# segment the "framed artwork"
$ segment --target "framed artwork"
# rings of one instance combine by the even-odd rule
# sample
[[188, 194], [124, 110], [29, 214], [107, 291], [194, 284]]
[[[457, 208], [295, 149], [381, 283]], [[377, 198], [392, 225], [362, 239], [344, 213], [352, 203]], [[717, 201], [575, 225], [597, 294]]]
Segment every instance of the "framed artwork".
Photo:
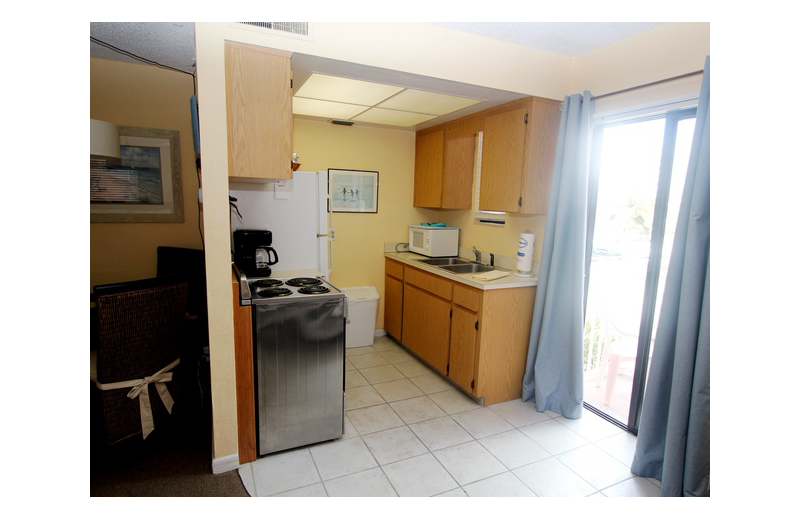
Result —
[[331, 212], [368, 213], [378, 213], [378, 183], [379, 173], [375, 171], [368, 171], [333, 169], [329, 169], [329, 192], [331, 204]]
[[90, 165], [90, 222], [184, 222], [182, 191], [179, 131], [131, 127], [119, 127], [121, 160], [119, 165]]

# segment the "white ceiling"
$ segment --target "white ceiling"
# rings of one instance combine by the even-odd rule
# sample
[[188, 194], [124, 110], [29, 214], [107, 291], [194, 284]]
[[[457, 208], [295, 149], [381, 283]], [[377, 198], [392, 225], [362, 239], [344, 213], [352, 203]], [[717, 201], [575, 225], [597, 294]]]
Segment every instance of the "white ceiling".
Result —
[[441, 22], [432, 24], [477, 35], [569, 57], [575, 57], [654, 28], [664, 22]]
[[[570, 57], [574, 57], [654, 28], [663, 23], [593, 22], [440, 22], [433, 25]], [[156, 63], [190, 73], [194, 73], [195, 55], [194, 22], [91, 22], [90, 27], [90, 57], [142, 64], [141, 59], [129, 56], [126, 52]], [[295, 92], [315, 72], [484, 100], [479, 104], [417, 125], [416, 129], [422, 128], [522, 97], [524, 95], [419, 76], [305, 55], [295, 54], [292, 59]]]

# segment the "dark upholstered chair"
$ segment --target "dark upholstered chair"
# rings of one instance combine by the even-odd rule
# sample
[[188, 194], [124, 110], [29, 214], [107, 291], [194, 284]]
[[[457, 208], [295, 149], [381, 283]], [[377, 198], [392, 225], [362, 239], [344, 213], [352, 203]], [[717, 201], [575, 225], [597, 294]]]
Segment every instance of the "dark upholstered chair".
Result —
[[[98, 286], [93, 289], [94, 313], [93, 349], [96, 362], [96, 396], [106, 443], [113, 444], [138, 435], [147, 436], [151, 427], [143, 426], [143, 416], [151, 415], [154, 429], [170, 417], [170, 413], [163, 402], [173, 400], [177, 409], [181, 404], [179, 366], [174, 364], [181, 356], [187, 307], [188, 284], [180, 277], [160, 277], [151, 279]], [[163, 380], [142, 385], [142, 381], [160, 373], [170, 374]], [[128, 396], [136, 382], [148, 389], [132, 397]], [[148, 393], [150, 413], [140, 409], [140, 399], [145, 403]], [[165, 387], [169, 395], [161, 397]]]

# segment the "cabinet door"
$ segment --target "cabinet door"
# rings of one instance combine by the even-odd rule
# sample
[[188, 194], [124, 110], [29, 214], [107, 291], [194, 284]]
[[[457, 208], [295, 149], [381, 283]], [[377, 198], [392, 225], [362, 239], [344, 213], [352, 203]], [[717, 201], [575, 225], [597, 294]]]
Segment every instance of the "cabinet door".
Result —
[[442, 203], [442, 174], [444, 143], [444, 131], [440, 130], [432, 133], [417, 135], [416, 140], [415, 168], [414, 179], [414, 198], [413, 205], [417, 207], [440, 208]]
[[287, 179], [292, 178], [291, 162], [292, 150], [292, 106], [290, 58], [282, 53], [248, 45], [226, 42], [225, 55], [229, 176], [239, 178], [262, 178]]
[[474, 394], [476, 343], [478, 336], [477, 324], [478, 320], [476, 315], [454, 305], [452, 311], [451, 340], [449, 362], [449, 378], [462, 388]]
[[442, 373], [446, 375], [449, 356], [450, 328], [450, 310], [451, 306], [449, 302], [424, 292], [406, 283], [404, 287], [402, 335], [404, 344], [433, 367]]
[[515, 213], [520, 212], [520, 204], [525, 150], [527, 106], [485, 117], [482, 156], [480, 190], [480, 209], [487, 211], [501, 211]]
[[441, 208], [446, 209], [470, 209], [472, 205], [472, 190], [474, 171], [475, 135], [453, 138], [448, 137], [445, 143], [445, 154], [442, 187], [442, 195]]
[[384, 319], [384, 327], [387, 333], [398, 341], [402, 341], [403, 302], [403, 282], [387, 275], [385, 278], [385, 296]]
[[561, 117], [561, 104], [550, 100], [544, 100], [534, 99], [529, 117], [529, 147], [528, 156], [522, 191], [523, 204], [520, 212], [526, 214], [547, 214], [554, 164]]

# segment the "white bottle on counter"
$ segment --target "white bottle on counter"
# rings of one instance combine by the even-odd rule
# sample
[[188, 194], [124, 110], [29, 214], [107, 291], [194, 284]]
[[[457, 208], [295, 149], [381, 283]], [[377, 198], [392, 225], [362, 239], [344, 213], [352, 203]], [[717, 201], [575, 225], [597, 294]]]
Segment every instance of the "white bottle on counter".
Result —
[[528, 230], [520, 234], [518, 248], [515, 276], [522, 277], [533, 277], [532, 269], [533, 261], [533, 255], [535, 239], [535, 235]]

